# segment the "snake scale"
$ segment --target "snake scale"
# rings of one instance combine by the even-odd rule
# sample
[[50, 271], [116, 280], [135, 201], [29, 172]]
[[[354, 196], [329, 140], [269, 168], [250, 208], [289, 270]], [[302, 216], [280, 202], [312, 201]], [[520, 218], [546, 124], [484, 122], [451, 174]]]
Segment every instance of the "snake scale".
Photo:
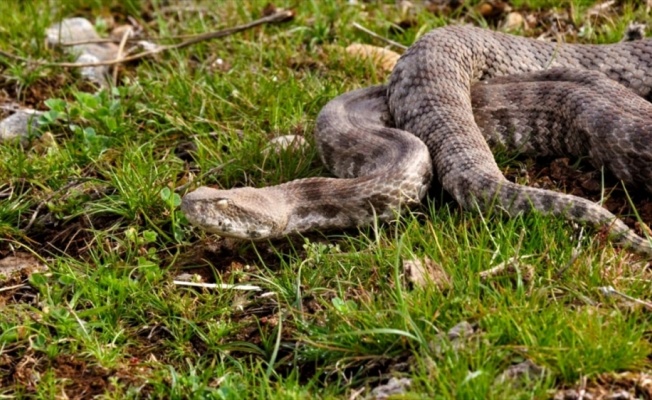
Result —
[[652, 192], [652, 105], [648, 102], [652, 97], [652, 39], [605, 45], [581, 45], [544, 42], [467, 26], [449, 26], [433, 30], [419, 39], [401, 56], [387, 84], [348, 92], [328, 102], [316, 120], [315, 138], [322, 160], [337, 178], [306, 178], [271, 187], [222, 190], [201, 187], [183, 197], [182, 210], [192, 224], [224, 236], [258, 240], [311, 230], [360, 226], [395, 216], [396, 211], [421, 202], [434, 175], [463, 208], [485, 212], [497, 209], [510, 215], [535, 211], [605, 228], [615, 243], [652, 258], [652, 245], [597, 203], [578, 197], [508, 182], [496, 164], [489, 145], [537, 156], [556, 155], [588, 158], [597, 167], [604, 167], [621, 180]]

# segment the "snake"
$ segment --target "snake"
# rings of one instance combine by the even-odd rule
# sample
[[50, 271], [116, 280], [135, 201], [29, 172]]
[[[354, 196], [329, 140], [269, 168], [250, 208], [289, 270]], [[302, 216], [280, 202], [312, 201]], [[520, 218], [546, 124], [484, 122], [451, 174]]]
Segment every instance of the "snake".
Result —
[[615, 244], [647, 257], [652, 257], [652, 244], [599, 204], [577, 196], [515, 183], [504, 177], [491, 151], [497, 147], [528, 156], [568, 156], [586, 159], [597, 168], [603, 168], [625, 183], [652, 193], [652, 59], [652, 39], [606, 44], [572, 44], [535, 40], [471, 26], [450, 26], [433, 29], [413, 43], [397, 62], [386, 84], [346, 92], [329, 101], [317, 115], [314, 134], [315, 144], [323, 162], [335, 177], [302, 178], [273, 186], [220, 189], [202, 186], [184, 195], [180, 208], [190, 223], [206, 231], [238, 239], [263, 240], [315, 230], [328, 230], [363, 226], [390, 219], [422, 202], [434, 178], [465, 209], [485, 213], [498, 212], [511, 216], [533, 212], [556, 216], [605, 230]]

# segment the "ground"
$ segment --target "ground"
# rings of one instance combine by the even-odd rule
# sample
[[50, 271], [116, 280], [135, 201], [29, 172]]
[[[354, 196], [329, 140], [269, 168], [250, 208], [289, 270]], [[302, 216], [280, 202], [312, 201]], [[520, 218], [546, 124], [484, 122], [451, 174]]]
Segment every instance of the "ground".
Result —
[[[114, 87], [101, 91], [80, 79], [79, 70], [0, 56], [0, 119], [11, 113], [9, 103], [46, 111], [51, 118], [26, 141], [0, 144], [0, 396], [48, 398], [381, 398], [392, 391], [401, 398], [652, 398], [652, 336], [650, 307], [652, 270], [646, 262], [610, 244], [602, 232], [535, 214], [512, 219], [463, 211], [436, 186], [423, 206], [391, 223], [343, 232], [321, 232], [269, 242], [251, 243], [223, 239], [190, 227], [178, 208], [179, 196], [202, 184], [216, 187], [265, 186], [307, 176], [328, 176], [311, 145], [315, 117], [325, 103], [342, 92], [386, 81], [389, 73], [368, 60], [348, 56], [344, 49], [354, 42], [386, 47], [386, 43], [354, 27], [354, 22], [406, 46], [431, 29], [451, 23], [467, 23], [545, 40], [588, 43], [619, 42], [631, 22], [652, 23], [646, 1], [555, 0], [386, 2], [344, 1], [266, 1], [39, 0], [31, 2], [3, 2], [0, 6], [0, 50], [27, 59], [55, 62], [74, 61], [63, 49], [44, 46], [44, 30], [59, 19], [77, 16], [88, 18], [103, 37], [131, 25], [145, 37], [177, 42], [187, 36], [241, 25], [284, 8], [293, 12], [291, 19], [144, 58], [119, 66]], [[532, 160], [498, 154], [499, 165], [511, 180], [601, 200], [642, 235], [652, 221], [650, 195], [622, 185], [580, 160], [554, 159]], [[304, 136], [310, 145], [304, 150], [263, 151], [272, 138], [290, 134]], [[186, 287], [174, 281], [257, 285], [261, 291]]]

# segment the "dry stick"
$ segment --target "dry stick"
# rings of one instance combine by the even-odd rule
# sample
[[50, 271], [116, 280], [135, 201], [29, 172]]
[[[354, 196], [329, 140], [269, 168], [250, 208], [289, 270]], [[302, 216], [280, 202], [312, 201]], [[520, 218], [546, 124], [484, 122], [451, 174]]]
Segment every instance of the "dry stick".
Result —
[[379, 35], [374, 32], [355, 22], [354, 21], [353, 26], [353, 27], [366, 33], [373, 37], [381, 40], [384, 41], [389, 44], [400, 48], [407, 51], [408, 47], [400, 43], [393, 41], [392, 40]]
[[174, 285], [197, 287], [205, 288], [228, 289], [250, 291], [261, 291], [262, 289], [261, 287], [253, 285], [237, 284], [227, 284], [205, 283], [197, 283], [193, 282], [173, 280]]
[[652, 312], [652, 303], [638, 299], [621, 292], [617, 291], [614, 287], [610, 286], [606, 286], [604, 287], [600, 287], [599, 289], [604, 295], [608, 296], [612, 296], [616, 295], [629, 301], [641, 305], [648, 310]]
[[[112, 43], [117, 44], [121, 42], [121, 39], [111, 38], [98, 38], [96, 39], [90, 39], [77, 41], [63, 42], [57, 42], [56, 45], [63, 47], [68, 47], [89, 44], [101, 44]], [[183, 35], [174, 35], [163, 37], [133, 37], [127, 38], [127, 43], [136, 43], [146, 41], [166, 41], [182, 39], [188, 39], [196, 37], [198, 35], [188, 34]]]
[[294, 13], [288, 10], [284, 10], [276, 13], [259, 19], [246, 24], [218, 31], [209, 32], [197, 35], [189, 39], [177, 44], [162, 46], [153, 50], [143, 52], [124, 58], [92, 63], [81, 63], [51, 62], [34, 60], [15, 55], [2, 50], [0, 50], [0, 56], [28, 63], [44, 66], [49, 66], [69, 68], [90, 67], [113, 65], [132, 61], [173, 49], [180, 49], [195, 44], [199, 42], [227, 36], [247, 30], [263, 24], [279, 22], [292, 18]]
[[8, 291], [10, 290], [17, 289], [28, 286], [27, 284], [16, 284], [18, 285], [8, 286], [0, 288], [0, 292]]
[[[124, 59], [123, 55], [125, 46], [128, 38], [132, 31], [132, 28], [127, 28], [123, 35], [116, 54], [116, 60], [120, 59]], [[118, 75], [120, 67], [119, 64], [114, 67], [113, 72], [112, 81], [114, 86], [117, 86]]]

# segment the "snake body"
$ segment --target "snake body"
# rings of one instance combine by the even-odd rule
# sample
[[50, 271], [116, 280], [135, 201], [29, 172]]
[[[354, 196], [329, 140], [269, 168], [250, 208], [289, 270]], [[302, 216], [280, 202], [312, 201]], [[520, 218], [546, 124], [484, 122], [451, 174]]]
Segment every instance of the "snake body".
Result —
[[652, 39], [606, 45], [577, 45], [543, 42], [466, 26], [450, 26], [433, 30], [415, 42], [399, 60], [387, 84], [346, 93], [330, 101], [319, 114], [314, 135], [323, 161], [338, 178], [307, 178], [272, 187], [223, 190], [201, 187], [183, 197], [182, 209], [192, 224], [221, 235], [252, 239], [275, 237], [308, 230], [357, 226], [371, 223], [375, 218], [389, 219], [402, 207], [420, 202], [434, 173], [444, 187], [464, 208], [485, 212], [498, 209], [511, 215], [534, 210], [606, 228], [615, 242], [647, 256], [652, 256], [652, 245], [601, 206], [583, 198], [515, 184], [504, 178], [495, 161], [489, 145], [497, 145], [530, 155], [566, 155], [589, 158], [595, 166], [608, 168], [618, 179], [652, 190], [652, 106], [648, 101], [652, 96]]

